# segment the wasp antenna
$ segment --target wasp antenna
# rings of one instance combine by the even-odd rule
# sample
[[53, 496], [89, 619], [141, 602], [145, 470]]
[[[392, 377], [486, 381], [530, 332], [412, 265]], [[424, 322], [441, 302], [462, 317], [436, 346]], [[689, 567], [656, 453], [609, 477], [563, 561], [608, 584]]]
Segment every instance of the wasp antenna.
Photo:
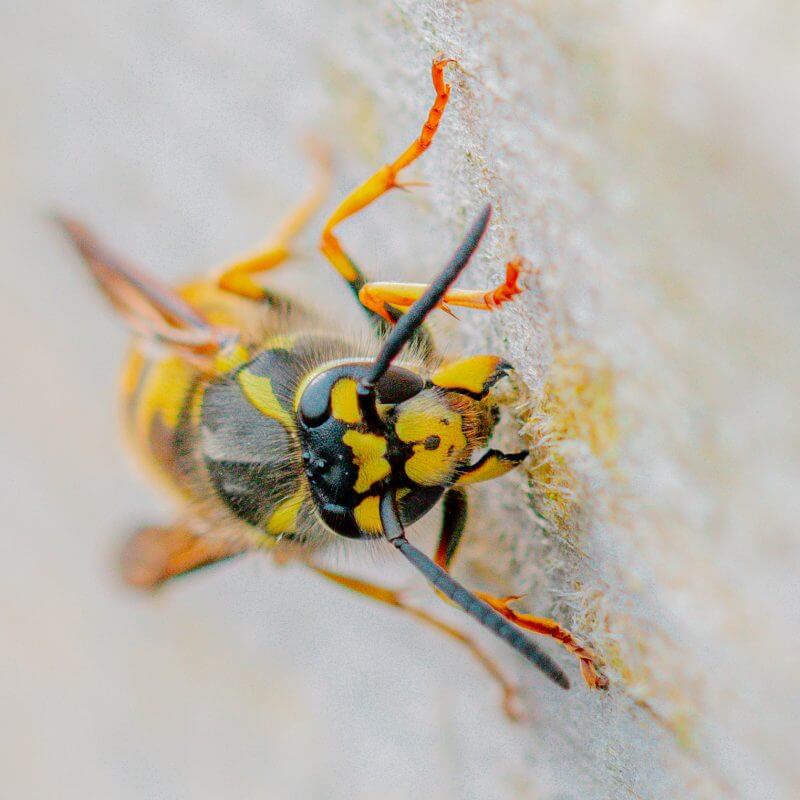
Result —
[[570, 685], [567, 676], [551, 658], [502, 616], [455, 580], [445, 571], [407, 540], [392, 491], [382, 495], [380, 503], [380, 515], [385, 538], [394, 545], [415, 568], [419, 570], [434, 587], [464, 611], [505, 641], [529, 662], [538, 668], [554, 682], [566, 690]]
[[487, 227], [492, 211], [491, 205], [487, 204], [472, 225], [461, 244], [446, 267], [429, 286], [425, 293], [415, 301], [404, 315], [398, 320], [385, 341], [369, 372], [361, 379], [358, 388], [359, 405], [367, 422], [378, 419], [375, 403], [375, 385], [385, 373], [401, 350], [409, 341], [431, 311], [437, 306], [468, 263], [479, 243]]
[[369, 372], [362, 381], [363, 385], [374, 385], [384, 374], [398, 354], [427, 316], [441, 301], [444, 296], [466, 266], [477, 247], [487, 227], [491, 214], [491, 205], [487, 204], [473, 224], [456, 252], [448, 264], [431, 284], [422, 296], [412, 304], [408, 311], [399, 319], [384, 343]]

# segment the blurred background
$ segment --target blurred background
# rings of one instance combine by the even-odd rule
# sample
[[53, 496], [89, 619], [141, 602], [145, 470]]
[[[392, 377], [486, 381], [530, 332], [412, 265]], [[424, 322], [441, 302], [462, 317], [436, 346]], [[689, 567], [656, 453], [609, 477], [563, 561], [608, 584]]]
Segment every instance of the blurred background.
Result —
[[[800, 654], [800, 493], [798, 269], [800, 193], [799, 11], [788, 1], [629, 4], [542, 0], [281, 2], [10, 2], [0, 1], [0, 248], [0, 306], [4, 375], [0, 385], [0, 484], [3, 488], [0, 601], [0, 795], [11, 798], [526, 798], [794, 798], [800, 793], [796, 740]], [[452, 352], [499, 352], [518, 366], [521, 380], [501, 437], [534, 448], [530, 469], [479, 491], [458, 573], [473, 585], [527, 595], [528, 608], [557, 617], [591, 642], [606, 661], [613, 688], [605, 697], [588, 692], [569, 656], [551, 648], [574, 680], [571, 694], [561, 694], [495, 642], [486, 643], [521, 684], [529, 721], [514, 726], [501, 715], [496, 688], [457, 647], [402, 617], [256, 554], [198, 574], [148, 598], [123, 587], [115, 570], [119, 546], [136, 526], [169, 520], [172, 509], [131, 465], [116, 429], [115, 382], [127, 339], [50, 218], [56, 208], [81, 217], [130, 258], [166, 279], [183, 279], [253, 246], [307, 187], [311, 172], [301, 144], [311, 132], [332, 144], [336, 182], [326, 208], [415, 137], [431, 98], [429, 62], [439, 50], [455, 58], [452, 100], [436, 142], [409, 175], [431, 186], [391, 195], [342, 228], [342, 235], [372, 277], [425, 280], [443, 263], [475, 209], [488, 199], [496, 206], [491, 231], [463, 283], [481, 285], [500, 276], [503, 260], [520, 252], [534, 264], [527, 295], [495, 314], [438, 324]], [[357, 326], [357, 310], [315, 252], [322, 215], [303, 238], [299, 260], [274, 275], [281, 287], [317, 294], [325, 311]], [[399, 564], [352, 552], [349, 568], [411, 587], [422, 601], [436, 602]]]

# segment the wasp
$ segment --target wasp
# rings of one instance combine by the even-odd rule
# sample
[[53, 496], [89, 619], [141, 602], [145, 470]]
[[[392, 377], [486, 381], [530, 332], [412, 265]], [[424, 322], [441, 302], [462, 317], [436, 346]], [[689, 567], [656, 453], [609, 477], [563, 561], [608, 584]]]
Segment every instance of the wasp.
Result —
[[[400, 184], [397, 176], [431, 145], [451, 93], [443, 73], [451, 60], [437, 57], [431, 66], [435, 98], [419, 135], [397, 159], [381, 168], [342, 200], [322, 229], [319, 248], [369, 317], [375, 336], [366, 344], [323, 324], [318, 313], [268, 288], [260, 277], [290, 259], [293, 240], [309, 222], [325, 196], [330, 170], [327, 155], [317, 154], [318, 176], [311, 190], [263, 246], [209, 274], [172, 288], [121, 259], [74, 219], [60, 218], [95, 282], [135, 335], [120, 380], [123, 423], [128, 438], [148, 469], [175, 497], [181, 512], [172, 524], [139, 529], [123, 550], [122, 569], [128, 584], [149, 588], [252, 549], [268, 550], [280, 561], [292, 558], [341, 586], [403, 610], [463, 643], [501, 686], [506, 713], [517, 717], [516, 688], [477, 641], [389, 588], [335, 572], [319, 563], [320, 554], [335, 542], [387, 542], [429, 581], [435, 592], [500, 637], [559, 686], [569, 688], [566, 672], [523, 631], [555, 638], [578, 659], [583, 677], [591, 688], [607, 687], [593, 652], [556, 621], [515, 611], [513, 600], [466, 589], [448, 573], [467, 522], [469, 486], [500, 477], [525, 460], [526, 452], [507, 453], [486, 448], [500, 411], [491, 390], [513, 367], [497, 355], [481, 354], [443, 361], [424, 322], [433, 309], [462, 308], [491, 311], [519, 295], [520, 259], [508, 262], [504, 281], [490, 290], [453, 289], [490, 221], [488, 205], [477, 216], [451, 260], [430, 285], [369, 282], [335, 235], [336, 227]], [[432, 558], [409, 541], [405, 529], [439, 504], [442, 530]]]

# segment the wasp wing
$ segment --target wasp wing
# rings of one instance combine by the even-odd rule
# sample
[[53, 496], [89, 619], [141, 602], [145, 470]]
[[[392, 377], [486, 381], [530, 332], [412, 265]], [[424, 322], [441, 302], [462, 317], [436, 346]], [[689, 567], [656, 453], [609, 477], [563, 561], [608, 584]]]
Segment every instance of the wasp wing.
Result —
[[67, 216], [58, 216], [57, 219], [83, 258], [98, 287], [130, 327], [140, 335], [200, 356], [212, 356], [229, 340], [230, 333], [212, 325], [200, 312], [180, 297], [178, 293], [154, 277], [137, 269], [115, 254], [81, 223]]

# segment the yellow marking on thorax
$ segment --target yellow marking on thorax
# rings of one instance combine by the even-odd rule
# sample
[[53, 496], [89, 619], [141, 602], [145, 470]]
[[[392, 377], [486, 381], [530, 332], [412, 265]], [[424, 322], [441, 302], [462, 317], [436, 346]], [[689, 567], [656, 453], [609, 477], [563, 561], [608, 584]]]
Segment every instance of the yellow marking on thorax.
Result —
[[275, 535], [290, 533], [294, 532], [296, 528], [297, 516], [307, 495], [307, 488], [303, 483], [298, 490], [290, 497], [278, 505], [276, 509], [267, 520], [266, 529], [268, 533]]
[[467, 439], [463, 432], [461, 415], [443, 406], [433, 407], [407, 408], [400, 412], [395, 427], [396, 434], [400, 440], [409, 443], [414, 443], [412, 456], [406, 461], [405, 470], [408, 477], [416, 483], [423, 486], [438, 486], [447, 482], [467, 445]]
[[348, 430], [341, 439], [352, 450], [354, 462], [358, 468], [358, 475], [354, 486], [355, 492], [362, 493], [368, 490], [373, 484], [389, 475], [391, 471], [390, 463], [384, 457], [387, 447], [386, 441], [383, 437], [370, 433], [363, 433], [353, 430]]
[[279, 334], [281, 335], [272, 336], [263, 343], [263, 349], [267, 350], [280, 349], [291, 351], [301, 334]]
[[478, 355], [455, 361], [440, 368], [431, 376], [432, 383], [443, 388], [457, 390], [461, 389], [480, 395], [495, 374], [501, 361], [500, 357], [492, 355]]
[[379, 507], [380, 499], [378, 496], [369, 496], [362, 501], [354, 510], [354, 514], [355, 520], [360, 529], [368, 533], [375, 534], [381, 534], [383, 531], [380, 515]]
[[216, 357], [214, 363], [215, 372], [220, 375], [230, 372], [248, 361], [250, 356], [248, 350], [240, 343], [236, 343], [231, 346], [219, 352]]
[[331, 412], [334, 418], [342, 422], [349, 424], [354, 424], [359, 422], [361, 418], [358, 402], [357, 393], [357, 386], [355, 380], [348, 378], [337, 380], [331, 392]]
[[237, 379], [247, 400], [263, 414], [274, 419], [288, 429], [294, 429], [294, 421], [291, 415], [284, 410], [274, 392], [270, 378], [256, 375], [245, 369], [238, 374]]

